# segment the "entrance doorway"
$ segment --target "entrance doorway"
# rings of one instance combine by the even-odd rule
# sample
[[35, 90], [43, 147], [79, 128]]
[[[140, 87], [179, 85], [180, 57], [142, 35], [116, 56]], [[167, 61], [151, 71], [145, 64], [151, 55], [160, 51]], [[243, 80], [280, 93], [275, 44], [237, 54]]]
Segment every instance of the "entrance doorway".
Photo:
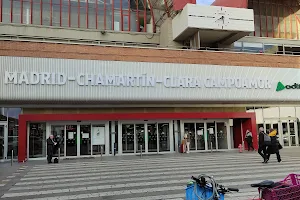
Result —
[[47, 130], [47, 137], [49, 137], [50, 132], [54, 137], [54, 139], [57, 143], [55, 154], [55, 156], [58, 156], [58, 146], [60, 150], [60, 156], [70, 158], [78, 156], [85, 156], [98, 155], [105, 154], [106, 131], [109, 131], [106, 127], [107, 122], [101, 122], [99, 121], [95, 122], [91, 121], [91, 122], [78, 123], [72, 122], [54, 122], [47, 125], [49, 132]]
[[7, 159], [7, 139], [4, 138], [7, 138], [7, 128], [6, 124], [2, 123], [0, 123], [0, 160], [5, 159]]
[[299, 146], [299, 137], [298, 132], [297, 119], [295, 118], [285, 118], [281, 119], [265, 119], [264, 124], [264, 128], [268, 134], [271, 128], [276, 129], [277, 129], [278, 133], [278, 137], [280, 142], [283, 146], [288, 147]]
[[228, 143], [230, 136], [230, 128], [228, 127], [228, 123], [225, 122], [227, 121], [201, 121], [197, 122], [187, 121], [181, 121], [181, 132], [183, 132], [186, 136], [187, 134], [190, 141], [190, 150], [193, 151], [213, 150], [228, 149], [229, 147]]
[[291, 147], [295, 146], [299, 146], [298, 133], [297, 127], [297, 123], [296, 120], [283, 120], [282, 123], [282, 137], [284, 146]]
[[170, 136], [171, 136], [170, 129], [170, 122], [141, 122], [136, 122], [130, 123], [126, 122], [122, 122], [122, 149], [124, 154], [132, 153], [137, 154], [141, 152], [150, 153], [169, 152], [171, 143]]
[[65, 126], [61, 125], [52, 125], [51, 128], [51, 133], [54, 137], [57, 143], [57, 151], [59, 146], [60, 151], [60, 155], [64, 156], [65, 148], [65, 141], [64, 143], [65, 137]]

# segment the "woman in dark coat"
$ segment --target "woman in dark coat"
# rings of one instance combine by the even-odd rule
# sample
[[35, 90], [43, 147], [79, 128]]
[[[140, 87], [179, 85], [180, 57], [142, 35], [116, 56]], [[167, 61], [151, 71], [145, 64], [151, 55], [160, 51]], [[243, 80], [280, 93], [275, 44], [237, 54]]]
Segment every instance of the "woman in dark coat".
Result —
[[266, 164], [270, 158], [271, 153], [272, 154], [276, 154], [277, 158], [277, 161], [280, 162], [281, 162], [281, 158], [279, 150], [282, 148], [278, 140], [277, 139], [277, 134], [278, 134], [276, 129], [271, 129], [269, 135], [271, 139], [271, 143], [272, 144], [268, 145], [267, 150], [267, 157]]

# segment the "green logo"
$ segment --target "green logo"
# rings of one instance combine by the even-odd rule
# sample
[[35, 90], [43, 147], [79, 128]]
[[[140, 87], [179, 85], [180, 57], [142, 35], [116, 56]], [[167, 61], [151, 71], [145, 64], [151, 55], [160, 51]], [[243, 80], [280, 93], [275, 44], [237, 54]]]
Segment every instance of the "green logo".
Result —
[[285, 85], [281, 82], [278, 82], [277, 85], [276, 90], [277, 92], [281, 91], [285, 89], [300, 89], [300, 84], [295, 83], [292, 85]]
[[285, 89], [285, 87], [282, 82], [278, 82], [276, 89], [276, 91], [281, 91]]

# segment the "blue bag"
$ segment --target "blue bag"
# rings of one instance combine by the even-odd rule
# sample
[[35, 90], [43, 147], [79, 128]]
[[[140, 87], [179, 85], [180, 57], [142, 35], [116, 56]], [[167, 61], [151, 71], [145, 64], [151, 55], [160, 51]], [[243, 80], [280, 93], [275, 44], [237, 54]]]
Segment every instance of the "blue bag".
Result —
[[[195, 184], [191, 184], [187, 186], [186, 191], [186, 200], [199, 200], [198, 196], [199, 197], [205, 200], [206, 198], [210, 198], [212, 195], [212, 188], [208, 187], [200, 187], [199, 185]], [[219, 200], [224, 200], [224, 194], [219, 193], [220, 196]], [[196, 187], [196, 192], [195, 189], [195, 185]]]

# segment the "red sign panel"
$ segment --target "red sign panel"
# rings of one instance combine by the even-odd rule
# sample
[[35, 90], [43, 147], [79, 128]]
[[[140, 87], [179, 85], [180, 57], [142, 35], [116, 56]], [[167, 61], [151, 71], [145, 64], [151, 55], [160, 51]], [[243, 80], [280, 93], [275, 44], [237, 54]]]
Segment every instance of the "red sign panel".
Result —
[[189, 3], [192, 4], [196, 4], [196, 0], [173, 0], [173, 9], [177, 11], [178, 10], [182, 10], [185, 6], [185, 5]]
[[215, 0], [213, 4], [211, 5], [218, 6], [230, 7], [239, 8], [248, 8], [248, 0]]

